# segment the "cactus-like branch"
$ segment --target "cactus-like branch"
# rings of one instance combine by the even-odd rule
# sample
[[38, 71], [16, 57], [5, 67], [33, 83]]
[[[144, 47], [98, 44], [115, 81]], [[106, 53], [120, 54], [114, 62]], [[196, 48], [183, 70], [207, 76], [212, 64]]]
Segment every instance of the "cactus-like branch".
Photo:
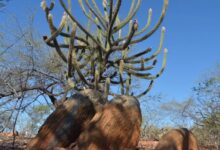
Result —
[[91, 33], [86, 30], [75, 18], [72, 14], [71, 16], [71, 14], [65, 5], [63, 1], [64, 0], [59, 0], [61, 5], [64, 9], [65, 11], [69, 16], [72, 20], [72, 21], [76, 23], [79, 28], [88, 36], [92, 39], [92, 41], [96, 44], [103, 50], [105, 49], [98, 43], [98, 42]]
[[[113, 30], [115, 30], [112, 32], [116, 32], [121, 29], [126, 25], [128, 24], [130, 20], [134, 17], [138, 10], [140, 6], [141, 2], [141, 0], [137, 0], [137, 3], [136, 0], [133, 0], [132, 3], [130, 10], [127, 16], [124, 21], [123, 21], [118, 25], [116, 27], [115, 26]], [[134, 5], [136, 4], [136, 6], [134, 9]]]
[[105, 20], [108, 22], [108, 18], [107, 7], [107, 0], [103, 0], [102, 5], [103, 7]]
[[125, 58], [125, 61], [126, 63], [130, 61], [128, 60], [131, 60], [136, 59], [136, 58], [146, 54], [150, 52], [152, 49], [151, 48], [147, 48], [147, 49], [139, 53], [134, 55], [127, 58]]
[[110, 86], [110, 78], [107, 78], [105, 84], [104, 98], [105, 96], [106, 100], [109, 94]]
[[149, 27], [151, 23], [152, 15], [152, 9], [150, 8], [148, 12], [148, 17], [146, 25], [139, 31], [135, 33], [135, 36], [139, 35], [145, 32]]
[[[109, 44], [111, 45], [111, 43], [110, 39], [112, 35], [112, 29], [118, 15], [119, 10], [121, 5], [121, 0], [117, 0], [117, 2], [115, 10], [111, 13], [112, 15], [111, 17], [110, 15], [108, 30], [108, 34], [107, 39]], [[111, 3], [113, 3], [112, 0], [111, 1]], [[112, 7], [111, 8], [112, 10]]]
[[97, 16], [100, 16], [104, 23], [107, 24], [107, 20], [102, 14], [99, 8], [98, 7], [96, 2], [94, 1], [96, 0], [92, 0], [93, 5], [97, 14], [99, 15]]
[[[164, 38], [165, 31], [165, 27], [162, 27], [161, 32], [160, 41], [159, 46], [157, 50], [158, 51], [156, 51], [149, 57], [144, 59], [145, 62], [155, 59], [161, 51], [163, 46]], [[127, 59], [126, 62], [129, 63], [134, 64], [141, 63], [141, 60], [139, 60]]]
[[161, 15], [158, 21], [151, 31], [150, 31], [145, 35], [142, 37], [135, 40], [131, 41], [131, 44], [138, 43], [145, 40], [151, 36], [160, 26], [165, 16], [168, 5], [168, 0], [164, 0], [164, 3]]
[[73, 25], [71, 34], [70, 43], [69, 51], [68, 58], [68, 70], [67, 74], [68, 78], [71, 78], [72, 76], [72, 71], [74, 66], [73, 65], [73, 61], [72, 63], [73, 59], [72, 61], [73, 57], [72, 58], [73, 54], [74, 48], [74, 43], [76, 32], [76, 25]]
[[119, 73], [121, 88], [121, 94], [124, 94], [124, 87], [123, 78], [124, 66], [124, 62], [125, 61], [121, 60], [119, 66]]
[[[98, 28], [101, 28], [99, 24], [99, 21], [97, 21], [91, 17], [93, 16], [90, 15], [90, 13], [87, 13], [82, 0], [79, 0], [80, 5], [83, 12], [87, 18], [97, 25]], [[103, 27], [105, 28], [104, 25]], [[91, 11], [90, 10], [90, 12], [91, 12]]]
[[[150, 8], [148, 12], [148, 17], [146, 25], [140, 30], [134, 34], [134, 37], [139, 35], [145, 32], [149, 27], [151, 23], [152, 15], [152, 9]], [[128, 37], [127, 35], [126, 37], [122, 38], [121, 37], [116, 41], [112, 44], [114, 45], [116, 43], [126, 40]]]
[[109, 19], [108, 23], [110, 24], [112, 20], [113, 10], [113, 0], [109, 0]]
[[131, 29], [131, 30], [127, 39], [122, 45], [112, 47], [108, 52], [106, 55], [105, 60], [106, 63], [108, 59], [111, 54], [112, 53], [117, 50], [118, 50], [122, 51], [127, 49], [135, 32], [136, 32], [138, 28], [138, 24], [137, 21], [134, 21], [132, 26]]
[[[87, 42], [84, 38], [77, 36], [75, 36], [75, 39], [85, 44], [85, 45], [89, 45], [88, 40]], [[60, 34], [63, 38], [64, 37], [70, 38], [72, 36], [70, 34], [62, 32], [60, 32]], [[56, 27], [55, 30], [56, 31], [57, 31]]]
[[132, 25], [131, 29], [128, 35], [128, 38], [126, 39], [122, 45], [112, 47], [110, 51], [111, 52], [117, 50], [125, 50], [128, 46], [129, 45], [131, 44], [131, 40], [133, 37], [138, 28], [138, 24], [136, 20], [135, 20]]
[[145, 91], [135, 96], [135, 97], [139, 98], [145, 95], [150, 91], [153, 86], [154, 81], [152, 80], [151, 79], [150, 83]]
[[[103, 91], [106, 98], [110, 95], [115, 95], [119, 94], [110, 92], [110, 88], [111, 84], [120, 86], [121, 90], [120, 94], [133, 95], [132, 88], [134, 81], [132, 78], [136, 77], [142, 79], [147, 80], [148, 86], [144, 91], [136, 95], [136, 97], [140, 97], [149, 92], [152, 87], [154, 80], [162, 74], [165, 68], [167, 59], [167, 49], [164, 49], [163, 61], [161, 69], [156, 74], [152, 74], [151, 72], [157, 64], [157, 59], [163, 48], [164, 37], [166, 28], [162, 27], [159, 45], [155, 52], [151, 53], [152, 49], [150, 47], [143, 50], [139, 50], [135, 47], [137, 43], [144, 41], [152, 35], [160, 26], [163, 20], [167, 10], [168, 0], [164, 0], [164, 2], [161, 15], [157, 23], [147, 32], [150, 26], [152, 18], [152, 9], [148, 9], [148, 14], [145, 25], [140, 29], [138, 29], [138, 21], [134, 18], [141, 4], [142, 0], [132, 0], [128, 14], [124, 19], [120, 18], [119, 14], [123, 1], [121, 0], [102, 0], [102, 4], [104, 11], [99, 10], [100, 5], [98, 0], [78, 0], [82, 11], [88, 20], [88, 25], [83, 27], [82, 23], [73, 16], [70, 9], [65, 5], [64, 0], [59, 0], [60, 3], [64, 10], [65, 14], [62, 18], [58, 27], [55, 27], [52, 17], [51, 12], [54, 6], [54, 2], [48, 8], [44, 0], [41, 5], [45, 12], [47, 21], [51, 32], [51, 36], [43, 36], [46, 44], [56, 49], [56, 51], [60, 57], [67, 65], [67, 79], [70, 89], [74, 89], [93, 88], [97, 90]], [[71, 33], [63, 30], [66, 25], [68, 29], [72, 29]], [[68, 50], [68, 53], [64, 53], [63, 49]], [[70, 19], [71, 23], [67, 23], [67, 19]], [[64, 39], [64, 42], [60, 40], [60, 37]], [[127, 30], [127, 34], [122, 34]], [[59, 44], [57, 39], [57, 38], [59, 38]]]
[[167, 53], [168, 51], [165, 47], [164, 52], [164, 54], [163, 59], [162, 66], [160, 70], [157, 74], [153, 76], [150, 76], [146, 79], [151, 80], [155, 79], [162, 75], [163, 72], [166, 66], [167, 60]]
[[67, 18], [66, 14], [64, 14], [61, 21], [59, 26], [57, 30], [55, 29], [53, 23], [52, 16], [50, 13], [48, 17], [48, 22], [51, 27], [51, 31], [52, 33], [51, 37], [47, 38], [48, 39], [44, 41], [47, 43], [53, 40], [60, 34], [64, 27], [66, 23], [66, 18]]
[[89, 9], [94, 15], [98, 20], [105, 30], [108, 29], [106, 27], [106, 23], [103, 17], [99, 15], [99, 13], [94, 10], [90, 5], [88, 1], [89, 0], [84, 0], [86, 4]]
[[131, 84], [131, 75], [129, 74], [127, 79], [126, 82], [126, 93], [124, 94], [129, 95], [129, 92]]
[[[164, 19], [168, 5], [168, 0], [164, 0], [164, 2], [162, 12], [160, 17], [158, 21], [152, 29], [147, 33], [143, 36], [139, 38], [132, 41], [131, 40], [131, 44], [139, 43], [140, 42], [145, 40], [151, 36], [160, 26], [162, 22]], [[124, 37], [126, 38], [122, 38], [117, 40], [112, 44], [115, 45], [120, 42], [124, 41], [127, 37]], [[149, 28], [148, 27], [150, 25], [151, 19], [151, 12], [149, 12], [149, 19], [148, 19], [149, 25], [148, 24], [145, 28]], [[144, 30], [145, 32], [145, 29], [142, 31], [142, 29], [140, 32], [136, 33], [136, 35], [135, 36], [140, 34], [143, 33]], [[148, 10], [151, 11], [153, 10]]]

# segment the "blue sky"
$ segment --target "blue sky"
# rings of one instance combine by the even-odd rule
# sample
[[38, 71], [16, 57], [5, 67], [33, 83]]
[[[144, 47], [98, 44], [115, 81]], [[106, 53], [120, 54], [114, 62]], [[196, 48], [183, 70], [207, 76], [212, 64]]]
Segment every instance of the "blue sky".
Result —
[[[167, 14], [163, 23], [166, 28], [166, 32], [164, 46], [169, 49], [167, 66], [163, 75], [158, 79], [157, 79], [153, 88], [149, 94], [151, 95], [161, 93], [165, 96], [165, 99], [174, 99], [183, 100], [191, 95], [191, 90], [198, 80], [202, 78], [202, 75], [214, 67], [216, 63], [220, 62], [220, 0], [170, 0]], [[36, 13], [35, 25], [39, 32], [42, 34], [48, 35], [48, 27], [45, 21], [44, 14], [40, 6], [40, 0], [12, 0], [3, 11], [8, 13], [15, 14], [21, 22], [32, 12]], [[136, 16], [141, 26], [147, 17], [147, 10], [152, 7], [153, 11], [153, 24], [158, 18], [163, 4], [163, 0], [143, 0], [143, 3], [137, 16]], [[159, 43], [159, 30], [148, 42], [144, 43], [145, 46], [156, 48]], [[56, 7], [55, 16], [60, 17], [63, 11], [60, 7]], [[3, 23], [6, 15], [0, 12], [0, 23]], [[77, 7], [76, 12], [78, 18], [82, 18], [79, 12]], [[122, 10], [121, 12], [124, 16], [127, 10]], [[72, 1], [78, 3], [77, 0]], [[58, 4], [57, 0], [56, 4]]]

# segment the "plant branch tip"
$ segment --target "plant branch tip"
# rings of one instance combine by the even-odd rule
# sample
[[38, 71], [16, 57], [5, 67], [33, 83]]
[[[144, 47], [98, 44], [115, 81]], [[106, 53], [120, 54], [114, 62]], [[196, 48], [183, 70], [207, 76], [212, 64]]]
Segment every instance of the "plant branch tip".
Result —
[[61, 24], [63, 23], [66, 24], [68, 14], [67, 16], [66, 12], [64, 12], [62, 17]]
[[53, 19], [53, 16], [50, 12], [48, 15], [48, 19], [51, 20]]
[[103, 7], [107, 7], [107, 0], [103, 0], [103, 4], [102, 2]]
[[168, 53], [168, 49], [166, 48], [164, 48], [164, 53]]
[[40, 4], [41, 8], [45, 11], [47, 7], [46, 2], [46, 0], [42, 0], [42, 2]]
[[135, 32], [138, 28], [138, 22], [135, 18], [134, 23], [133, 25], [134, 27]]

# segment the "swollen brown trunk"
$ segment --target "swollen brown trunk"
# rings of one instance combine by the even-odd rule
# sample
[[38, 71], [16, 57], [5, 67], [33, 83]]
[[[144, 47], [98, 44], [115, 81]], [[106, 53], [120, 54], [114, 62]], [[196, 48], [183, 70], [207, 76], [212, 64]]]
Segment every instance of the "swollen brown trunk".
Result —
[[193, 134], [192, 132], [185, 128], [180, 128], [182, 129], [174, 129], [170, 131], [162, 137], [159, 141], [159, 143], [155, 149], [156, 150], [199, 150], [199, 148], [198, 143], [196, 138]]
[[99, 102], [103, 100], [100, 93], [96, 91], [92, 90], [85, 90], [80, 93], [76, 94], [57, 108], [47, 119], [40, 129], [38, 133], [35, 138], [31, 140], [28, 146], [28, 150], [52, 150], [56, 147], [66, 147], [76, 140], [82, 131], [84, 127], [92, 118], [95, 114], [95, 108], [93, 104], [98, 105]]
[[134, 97], [128, 96], [118, 96], [111, 102], [105, 105], [102, 110], [98, 111], [91, 121], [87, 128], [80, 136], [76, 143], [70, 148], [73, 150], [107, 150], [118, 150], [135, 149], [138, 143], [139, 138], [140, 134], [141, 119], [141, 115], [139, 103]]

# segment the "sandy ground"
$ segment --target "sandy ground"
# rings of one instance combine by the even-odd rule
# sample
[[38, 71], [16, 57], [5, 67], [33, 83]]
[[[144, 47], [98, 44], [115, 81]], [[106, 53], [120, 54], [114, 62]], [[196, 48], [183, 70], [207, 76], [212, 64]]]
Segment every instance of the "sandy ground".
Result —
[[[15, 137], [15, 141], [12, 139], [14, 139], [13, 136], [9, 136], [1, 135], [0, 133], [0, 150], [25, 150], [26, 147], [28, 142], [29, 142], [31, 138], [29, 138], [21, 136], [17, 136]], [[153, 150], [156, 146], [158, 142], [157, 141], [141, 140], [140, 141], [138, 145], [138, 149], [141, 150]], [[201, 147], [201, 150], [217, 150], [217, 148], [213, 146], [209, 145]], [[220, 150], [220, 145], [219, 148]]]
[[0, 134], [0, 150], [23, 150], [25, 149], [27, 144], [30, 139], [31, 138], [29, 138], [18, 136], [15, 137], [15, 141], [12, 139], [14, 139], [13, 136], [1, 136]]

